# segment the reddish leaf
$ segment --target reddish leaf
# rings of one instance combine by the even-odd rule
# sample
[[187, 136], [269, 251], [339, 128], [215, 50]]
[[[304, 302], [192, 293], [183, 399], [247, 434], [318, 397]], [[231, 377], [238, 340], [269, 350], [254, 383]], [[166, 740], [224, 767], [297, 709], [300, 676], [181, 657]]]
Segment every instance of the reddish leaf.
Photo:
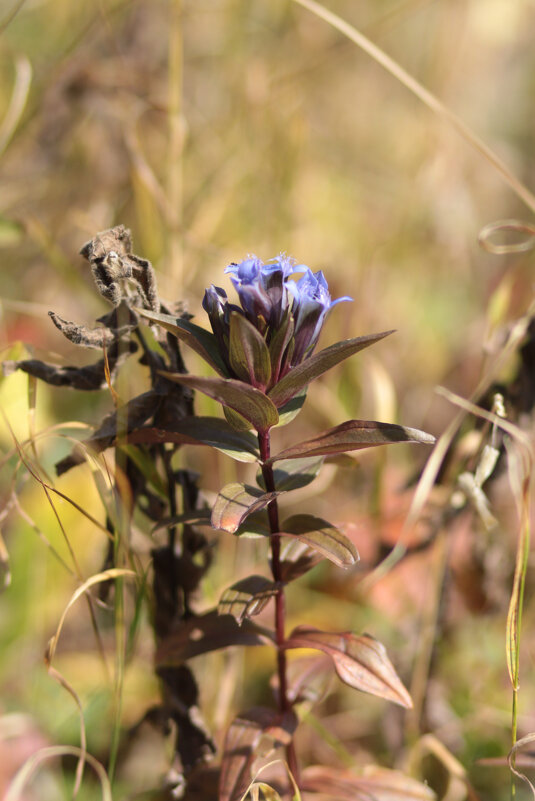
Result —
[[387, 655], [384, 646], [369, 635], [358, 636], [350, 632], [336, 633], [323, 632], [312, 627], [300, 626], [293, 631], [286, 643], [286, 648], [311, 648], [323, 651], [332, 658], [337, 674], [343, 682], [356, 689], [388, 700], [407, 708], [412, 708], [412, 700], [396, 673]]
[[308, 456], [335, 454], [400, 442], [416, 442], [426, 444], [432, 444], [436, 441], [433, 436], [419, 430], [398, 425], [371, 421], [351, 420], [325, 431], [311, 439], [297, 444], [271, 457], [270, 462], [274, 462], [283, 459], [291, 459]]
[[281, 581], [287, 583], [296, 579], [305, 574], [322, 560], [323, 556], [318, 552], [312, 549], [299, 539], [293, 539], [284, 544], [281, 549]]
[[177, 631], [168, 636], [163, 638], [156, 652], [156, 662], [157, 666], [180, 664], [196, 656], [234, 645], [247, 646], [267, 645], [273, 641], [272, 633], [248, 620], [240, 626], [232, 616], [219, 617], [215, 609], [203, 615], [189, 619], [180, 625]]
[[355, 353], [373, 344], [393, 332], [389, 331], [346, 340], [336, 343], [312, 356], [290, 370], [269, 392], [269, 396], [279, 409], [313, 380], [334, 366]]
[[170, 315], [148, 311], [144, 309], [136, 308], [136, 312], [142, 316], [160, 325], [186, 344], [199, 355], [217, 372], [222, 376], [227, 376], [228, 372], [220, 355], [216, 338], [213, 333], [187, 320]]
[[211, 523], [213, 528], [226, 531], [230, 533], [236, 533], [241, 524], [250, 514], [266, 507], [270, 501], [280, 493], [275, 492], [265, 493], [258, 489], [241, 483], [231, 483], [223, 488], [218, 495], [212, 511]]
[[267, 387], [271, 377], [271, 364], [269, 351], [264, 339], [256, 328], [241, 314], [233, 311], [230, 316], [230, 331], [229, 358], [232, 369], [241, 380], [263, 390]]
[[253, 575], [235, 583], [223, 593], [218, 606], [218, 615], [231, 614], [241, 626], [243, 619], [259, 614], [277, 593], [281, 585], [261, 576]]
[[283, 535], [294, 537], [320, 553], [340, 567], [346, 568], [355, 564], [360, 558], [354, 545], [343, 533], [326, 521], [311, 515], [302, 514], [293, 516], [284, 521], [281, 527]]
[[150, 444], [165, 442], [172, 442], [184, 444], [211, 446], [239, 461], [246, 462], [258, 461], [259, 457], [256, 438], [253, 434], [245, 432], [238, 432], [223, 419], [215, 417], [198, 417], [194, 416], [177, 420], [173, 425], [173, 430], [166, 430], [154, 428], [145, 428], [132, 432], [128, 438], [128, 442], [139, 444], [143, 443]]
[[201, 392], [239, 413], [259, 431], [265, 431], [278, 423], [278, 413], [276, 408], [269, 398], [259, 390], [243, 382], [232, 379], [199, 377], [160, 371], [160, 374], [173, 381]]
[[305, 769], [302, 774], [301, 786], [303, 790], [329, 796], [339, 801], [434, 801], [436, 796], [432, 789], [420, 782], [399, 772], [376, 766], [369, 766], [359, 775], [340, 769], [321, 766], [312, 766]]
[[240, 801], [252, 781], [252, 765], [258, 754], [258, 749], [261, 739], [266, 735], [272, 739], [276, 745], [286, 745], [290, 743], [298, 722], [293, 710], [282, 714], [274, 710], [261, 707], [252, 709], [236, 718], [230, 726], [225, 739], [224, 752], [221, 769], [218, 801]]

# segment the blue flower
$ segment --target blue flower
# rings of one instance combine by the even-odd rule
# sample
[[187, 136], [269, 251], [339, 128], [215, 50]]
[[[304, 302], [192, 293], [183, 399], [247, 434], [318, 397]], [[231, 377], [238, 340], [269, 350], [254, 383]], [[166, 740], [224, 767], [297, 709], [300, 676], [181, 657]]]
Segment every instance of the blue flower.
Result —
[[287, 284], [289, 277], [296, 272], [304, 272], [306, 268], [302, 265], [297, 265], [291, 258], [281, 255], [278, 259], [274, 259], [265, 264], [255, 256], [250, 257], [238, 264], [232, 264], [226, 268], [225, 273], [229, 274], [232, 282], [238, 293], [241, 305], [248, 319], [260, 329], [269, 327], [272, 329], [279, 325], [289, 303]]
[[295, 346], [292, 358], [292, 364], [298, 364], [307, 356], [311, 354], [317, 342], [327, 315], [332, 308], [337, 304], [344, 301], [351, 301], [352, 297], [344, 296], [332, 302], [327, 282], [322, 271], [314, 272], [307, 268], [304, 276], [297, 282], [288, 282], [288, 287], [293, 297], [292, 311], [295, 324], [294, 334], [295, 340]]
[[[331, 308], [338, 303], [352, 298], [342, 297], [332, 301], [324, 275], [321, 271], [314, 273], [307, 267], [284, 255], [265, 263], [253, 255], [239, 263], [232, 263], [224, 272], [229, 275], [239, 297], [240, 306], [229, 303], [225, 290], [213, 285], [206, 290], [202, 306], [207, 313], [222, 357], [231, 375], [229, 348], [230, 314], [235, 311], [246, 317], [262, 336], [270, 350], [272, 365], [271, 387], [293, 367], [311, 355], [317, 343], [325, 319]], [[296, 281], [291, 276], [302, 273], [302, 278]]]

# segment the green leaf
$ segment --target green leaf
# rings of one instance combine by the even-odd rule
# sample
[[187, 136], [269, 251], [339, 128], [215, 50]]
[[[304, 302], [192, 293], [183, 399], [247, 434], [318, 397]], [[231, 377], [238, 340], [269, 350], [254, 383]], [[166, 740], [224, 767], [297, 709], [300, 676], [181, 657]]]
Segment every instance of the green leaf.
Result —
[[400, 442], [414, 442], [426, 444], [434, 444], [435, 440], [433, 436], [419, 430], [398, 425], [371, 421], [351, 420], [323, 432], [313, 438], [290, 447], [271, 457], [267, 462], [271, 463], [283, 459], [291, 459], [307, 456], [335, 454]]
[[202, 392], [217, 401], [239, 413], [254, 426], [257, 431], [265, 432], [278, 422], [278, 413], [276, 408], [267, 396], [259, 390], [243, 382], [234, 379], [212, 378], [185, 375], [160, 371], [160, 374], [172, 381]]
[[323, 651], [332, 658], [337, 674], [342, 681], [350, 686], [363, 692], [384, 698], [408, 709], [412, 708], [412, 701], [409, 694], [398, 677], [390, 661], [382, 644], [369, 635], [358, 636], [350, 632], [334, 633], [323, 632], [312, 627], [299, 626], [290, 635], [286, 643], [286, 648], [311, 648]]
[[213, 528], [226, 531], [230, 533], [236, 533], [242, 523], [248, 515], [264, 508], [280, 493], [274, 492], [264, 493], [256, 488], [240, 483], [232, 483], [225, 486], [218, 495], [212, 511], [211, 523]]
[[217, 339], [213, 333], [187, 320], [170, 315], [150, 311], [136, 307], [135, 311], [140, 315], [160, 325], [186, 344], [199, 355], [218, 373], [224, 377], [228, 376], [228, 370], [219, 352]]
[[252, 424], [241, 415], [237, 412], [233, 410], [226, 406], [223, 406], [223, 410], [226, 420], [230, 425], [233, 429], [239, 432], [248, 431], [252, 428]]
[[320, 553], [340, 567], [346, 568], [355, 564], [360, 558], [355, 547], [344, 534], [325, 520], [306, 514], [299, 514], [291, 517], [281, 524], [281, 534], [294, 537]]
[[267, 387], [271, 377], [271, 364], [269, 351], [264, 339], [256, 328], [239, 312], [232, 312], [230, 316], [230, 331], [229, 358], [231, 366], [238, 377], [245, 382], [263, 390]]
[[231, 614], [241, 626], [244, 619], [260, 613], [279, 590], [281, 585], [261, 576], [253, 575], [239, 581], [234, 584], [223, 593], [218, 606], [218, 615]]
[[[277, 467], [273, 470], [273, 476], [276, 490], [281, 491], [290, 491], [304, 487], [311, 483], [317, 475], [325, 459], [321, 457], [309, 457], [301, 459], [294, 459], [279, 463]], [[257, 473], [256, 480], [260, 487], [265, 491], [266, 488], [261, 470]]]
[[315, 354], [290, 370], [269, 392], [269, 396], [279, 409], [283, 406], [302, 389], [319, 376], [348, 357], [394, 332], [389, 331], [365, 336], [339, 342]]
[[281, 427], [293, 421], [299, 413], [305, 402], [307, 393], [307, 388], [302, 390], [279, 409], [279, 421], [276, 427]]
[[269, 346], [269, 351], [273, 376], [278, 376], [280, 371], [283, 357], [294, 332], [295, 324], [289, 308], [288, 307], [280, 323], [275, 331], [271, 339]]
[[241, 462], [253, 462], [259, 460], [259, 453], [257, 447], [257, 439], [253, 434], [245, 432], [238, 432], [222, 418], [212, 417], [198, 417], [194, 416], [175, 421], [171, 430], [152, 428], [142, 428], [128, 435], [128, 442], [152, 444], [166, 442], [173, 442], [179, 444], [201, 445], [213, 447], [222, 452]]

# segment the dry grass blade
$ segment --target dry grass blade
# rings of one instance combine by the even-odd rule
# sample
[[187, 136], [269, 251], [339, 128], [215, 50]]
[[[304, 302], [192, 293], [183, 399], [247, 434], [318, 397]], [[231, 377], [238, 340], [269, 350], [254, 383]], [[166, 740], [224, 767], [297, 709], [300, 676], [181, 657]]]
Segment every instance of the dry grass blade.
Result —
[[[481, 247], [488, 252], [497, 255], [504, 255], [527, 252], [535, 247], [535, 225], [514, 219], [496, 221], [485, 226], [480, 232], [478, 236], [478, 241]], [[515, 243], [501, 244], [492, 242], [491, 238], [495, 233], [507, 232], [524, 233], [527, 237]]]
[[6, 113], [0, 128], [0, 156], [4, 153], [17, 127], [26, 104], [32, 79], [32, 68], [28, 59], [24, 56], [20, 56], [16, 61], [15, 70], [15, 82], [9, 106]]
[[435, 96], [406, 71], [393, 59], [373, 43], [356, 28], [314, 0], [293, 0], [298, 4], [307, 9], [339, 31], [351, 40], [415, 95], [430, 109], [440, 117], [450, 123], [458, 133], [482, 155], [501, 175], [510, 187], [532, 212], [535, 212], [535, 195], [523, 184], [518, 180], [503, 161], [455, 114]]
[[528, 735], [515, 742], [508, 756], [508, 762], [512, 773], [527, 783], [535, 800], [535, 786], [526, 775], [517, 770], [515, 764], [516, 753], [522, 748], [535, 742], [535, 732]]
[[[25, 786], [42, 763], [50, 759], [55, 759], [66, 755], [82, 757], [82, 749], [72, 746], [51, 746], [40, 750], [26, 761], [11, 783], [2, 801], [22, 801], [24, 797], [22, 794]], [[102, 801], [113, 801], [110, 783], [103, 765], [87, 752], [83, 758], [95, 771], [99, 779], [102, 790]]]

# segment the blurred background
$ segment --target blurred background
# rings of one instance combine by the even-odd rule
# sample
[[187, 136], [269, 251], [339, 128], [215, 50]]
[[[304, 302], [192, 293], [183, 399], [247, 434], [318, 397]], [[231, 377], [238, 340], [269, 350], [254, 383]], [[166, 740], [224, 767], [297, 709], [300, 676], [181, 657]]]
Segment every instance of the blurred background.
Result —
[[[68, 0], [4, 0], [0, 9], [0, 330], [3, 358], [37, 357], [62, 365], [91, 359], [64, 339], [48, 319], [48, 311], [87, 325], [107, 310], [78, 251], [95, 233], [122, 222], [133, 232], [134, 252], [153, 262], [163, 299], [182, 302], [203, 326], [202, 293], [211, 282], [230, 288], [222, 269], [252, 253], [265, 260], [284, 252], [326, 275], [333, 297], [350, 294], [355, 302], [336, 306], [323, 333], [323, 343], [391, 328], [398, 332], [316, 384], [292, 436], [307, 435], [354, 417], [400, 422], [440, 435], [457, 410], [433, 390], [440, 384], [468, 398], [507, 326], [529, 310], [533, 295], [531, 251], [493, 255], [477, 244], [481, 228], [499, 219], [531, 220], [531, 212], [483, 155], [366, 54], [309, 10], [287, 0], [138, 0], [73, 3]], [[516, 547], [514, 501], [503, 479], [493, 500], [501, 526], [491, 537], [477, 521], [463, 517], [447, 542], [457, 561], [457, 584], [450, 563], [441, 574], [432, 548], [413, 554], [365, 592], [358, 586], [368, 567], [397, 541], [411, 499], [408, 487], [424, 463], [423, 449], [403, 446], [361, 458], [353, 470], [327, 471], [321, 485], [302, 491], [301, 499], [346, 528], [362, 553], [362, 569], [349, 576], [323, 565], [289, 590], [290, 626], [302, 622], [371, 633], [383, 641], [408, 687], [424, 636], [437, 641], [420, 689], [425, 715], [404, 729], [397, 709], [339, 687], [301, 738], [308, 762], [379, 764], [407, 769], [408, 753], [448, 801], [468, 797], [436, 754], [416, 758], [419, 735], [429, 731], [460, 761], [481, 798], [499, 801], [508, 791], [509, 775], [504, 760], [490, 766], [480, 760], [503, 757], [510, 748], [511, 691], [505, 661], [505, 625]], [[48, 472], [71, 445], [47, 428], [71, 420], [95, 425], [112, 406], [109, 392], [84, 393], [38, 385], [36, 403], [21, 372], [0, 380], [3, 526], [13, 579], [0, 600], [0, 786], [40, 745], [79, 744], [79, 718], [73, 698], [47, 675], [42, 655], [78, 580], [54, 555], [69, 561], [72, 547], [84, 578], [101, 569], [106, 538], [70, 505], [58, 500], [62, 531], [40, 485], [19, 473], [12, 479], [17, 460], [6, 418], [19, 440], [46, 429], [37, 446], [40, 462]], [[526, 187], [534, 187], [535, 5], [531, 0], [328, 0], [325, 4], [377, 44], [474, 130]], [[84, 604], [70, 611], [55, 664], [81, 697], [92, 752], [105, 762], [114, 707], [113, 681], [104, 677]], [[221, 685], [209, 681], [201, 699], [205, 717], [219, 739], [234, 711], [264, 699], [271, 666], [262, 648], [255, 653], [205, 656], [193, 664], [200, 680], [220, 671]], [[121, 721], [125, 729], [134, 725], [159, 695], [152, 667], [152, 633], [147, 619], [127, 671]], [[243, 545], [221, 537], [200, 605], [213, 606], [229, 580], [261, 570], [266, 558], [257, 543]], [[144, 740], [138, 754], [125, 757], [119, 771], [120, 798], [155, 786], [167, 767], [165, 746]], [[533, 604], [529, 582], [524, 624], [519, 736], [535, 730]], [[57, 487], [98, 518], [100, 502], [85, 465], [57, 480]], [[184, 462], [200, 472], [202, 485], [211, 493], [237, 475], [234, 465], [185, 450]], [[43, 799], [69, 797], [59, 769], [51, 764], [27, 798]], [[141, 392], [142, 372], [132, 367], [121, 388], [124, 395]], [[425, 621], [424, 609], [436, 601], [443, 606], [435, 621]], [[472, 550], [493, 555], [477, 573]], [[199, 412], [216, 413], [215, 406], [199, 398]], [[515, 372], [514, 358], [504, 366], [505, 378]], [[79, 797], [96, 798], [92, 785]], [[189, 369], [202, 369], [188, 354]]]

